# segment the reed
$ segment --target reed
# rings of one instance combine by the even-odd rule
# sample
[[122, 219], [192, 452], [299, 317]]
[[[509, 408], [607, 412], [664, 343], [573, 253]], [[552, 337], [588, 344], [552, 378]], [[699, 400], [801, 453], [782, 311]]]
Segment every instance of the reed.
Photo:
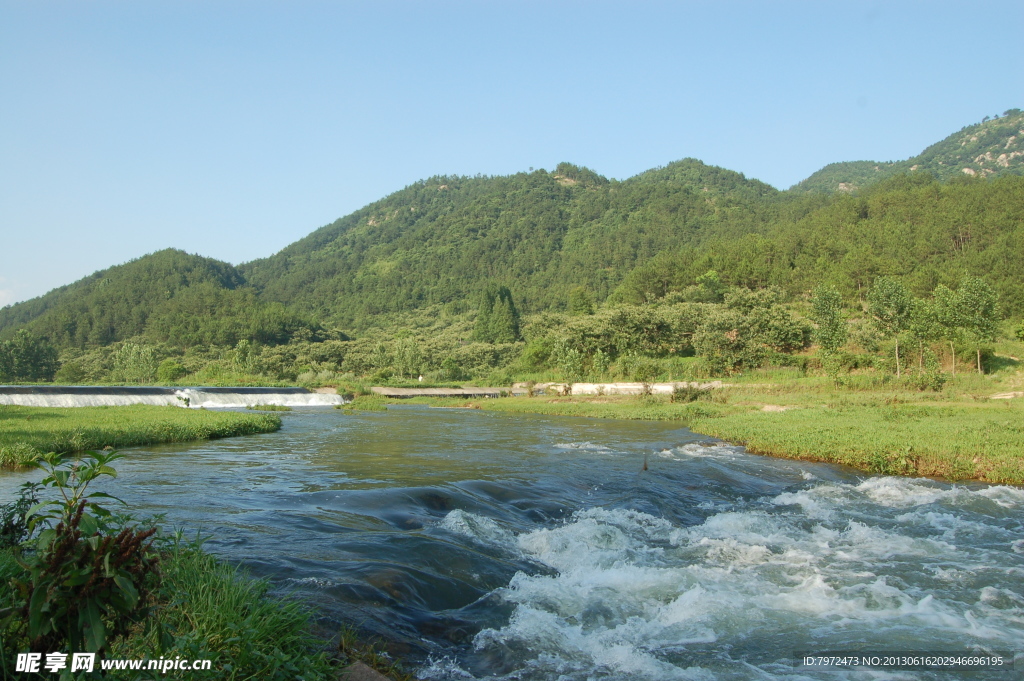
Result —
[[47, 408], [3, 405], [0, 409], [0, 467], [14, 467], [42, 452], [52, 451], [66, 453], [94, 449], [131, 447], [163, 443], [192, 441], [273, 432], [281, 427], [280, 417], [275, 415], [143, 405], [108, 407]]

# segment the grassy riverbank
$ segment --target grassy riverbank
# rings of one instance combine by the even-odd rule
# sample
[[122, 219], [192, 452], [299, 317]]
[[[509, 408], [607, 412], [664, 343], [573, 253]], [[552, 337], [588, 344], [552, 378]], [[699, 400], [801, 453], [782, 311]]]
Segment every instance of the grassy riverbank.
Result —
[[782, 457], [843, 464], [874, 473], [935, 476], [953, 479], [976, 479], [994, 483], [1024, 484], [1024, 399], [993, 400], [970, 393], [972, 377], [942, 393], [923, 392], [902, 387], [897, 384], [837, 387], [826, 378], [804, 378], [763, 383], [740, 384], [709, 393], [702, 400], [686, 403], [670, 403], [667, 397], [514, 397], [484, 400], [415, 400], [440, 407], [472, 407], [496, 411], [588, 417], [680, 421], [697, 432], [746, 446], [752, 452]]
[[[203, 673], [217, 679], [332, 679], [332, 666], [325, 641], [314, 633], [310, 611], [297, 601], [268, 596], [269, 585], [217, 560], [194, 543], [168, 541], [161, 552], [160, 569], [151, 588], [150, 621], [138, 624], [112, 644], [107, 657], [117, 659], [211, 659], [211, 670]], [[13, 663], [16, 652], [27, 650], [23, 624], [13, 620], [2, 637], [4, 666]], [[5, 584], [21, 570], [14, 558], [16, 549], [0, 549], [0, 582]], [[137, 672], [113, 671], [104, 678], [136, 678]], [[12, 591], [0, 599], [0, 609], [14, 605]]]
[[144, 405], [109, 407], [47, 408], [2, 405], [0, 409], [0, 467], [12, 467], [40, 452], [70, 452], [108, 447], [118, 448], [162, 443], [191, 441], [272, 432], [280, 428], [281, 422], [277, 415], [204, 410]]

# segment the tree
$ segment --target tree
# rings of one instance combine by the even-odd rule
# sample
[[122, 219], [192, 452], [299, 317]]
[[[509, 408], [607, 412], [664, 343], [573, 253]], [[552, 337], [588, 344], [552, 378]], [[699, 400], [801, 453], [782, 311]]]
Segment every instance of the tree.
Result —
[[812, 309], [811, 318], [817, 325], [812, 334], [815, 341], [821, 349], [822, 364], [828, 375], [838, 382], [840, 363], [837, 354], [846, 341], [847, 337], [846, 319], [843, 313], [842, 298], [839, 292], [833, 287], [822, 284], [815, 289], [812, 295]]
[[978, 374], [983, 372], [981, 361], [981, 343], [994, 341], [997, 332], [999, 319], [998, 306], [998, 297], [991, 287], [980, 278], [967, 276], [963, 279], [957, 292], [961, 320], [965, 331], [969, 338], [974, 341], [976, 348]]
[[884, 335], [892, 337], [895, 341], [895, 352], [897, 376], [901, 376], [899, 345], [899, 335], [908, 329], [913, 300], [900, 280], [884, 276], [876, 279], [873, 286], [868, 295], [869, 311], [875, 324]]
[[21, 382], [52, 381], [59, 367], [57, 350], [45, 339], [37, 337], [25, 329], [20, 329], [11, 340], [0, 343], [0, 379]]
[[951, 352], [951, 375], [956, 376], [956, 357], [955, 344], [962, 336], [963, 321], [961, 317], [961, 307], [958, 293], [941, 284], [935, 288], [933, 293], [935, 314], [941, 337], [948, 341]]
[[708, 270], [706, 273], [696, 278], [695, 283], [697, 288], [696, 295], [693, 302], [704, 302], [717, 303], [722, 302], [725, 293], [728, 288], [725, 283], [721, 281], [719, 274], [716, 270]]
[[570, 291], [568, 303], [569, 309], [569, 313], [573, 315], [594, 315], [594, 304], [592, 298], [584, 287], [575, 287]]
[[515, 306], [510, 290], [505, 286], [490, 284], [485, 290], [481, 297], [479, 310], [473, 336], [474, 340], [492, 343], [505, 343], [514, 342], [521, 339], [519, 318], [519, 314]]
[[174, 358], [168, 358], [162, 361], [157, 369], [157, 377], [158, 381], [166, 383], [176, 381], [186, 375], [188, 371], [186, 367]]
[[143, 383], [152, 381], [156, 376], [157, 364], [152, 347], [131, 342], [125, 342], [117, 351], [114, 356], [114, 362], [115, 374], [122, 380], [128, 383]]
[[573, 384], [580, 382], [584, 375], [584, 354], [579, 350], [567, 339], [562, 338], [556, 342], [552, 355], [552, 359], [562, 375], [566, 385], [565, 394], [571, 394]]
[[924, 344], [942, 339], [944, 332], [936, 302], [922, 299], [913, 299], [908, 326], [908, 330], [913, 338], [917, 341], [919, 349], [919, 369], [924, 372], [926, 358]]
[[811, 319], [817, 326], [813, 333], [814, 340], [826, 353], [834, 354], [845, 344], [847, 337], [846, 319], [843, 313], [842, 297], [836, 288], [822, 284], [815, 289], [812, 295], [812, 308]]
[[257, 348], [247, 339], [242, 339], [236, 344], [233, 362], [237, 369], [242, 372], [249, 374], [254, 374], [259, 373], [259, 353]]
[[415, 339], [407, 337], [396, 342], [394, 352], [394, 365], [396, 373], [401, 377], [408, 376], [414, 376], [420, 373], [423, 358], [421, 349], [419, 344]]

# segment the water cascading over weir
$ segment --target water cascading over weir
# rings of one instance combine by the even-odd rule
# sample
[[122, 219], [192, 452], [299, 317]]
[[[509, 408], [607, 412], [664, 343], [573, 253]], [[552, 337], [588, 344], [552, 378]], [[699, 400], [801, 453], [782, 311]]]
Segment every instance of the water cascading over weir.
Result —
[[331, 406], [344, 403], [343, 398], [337, 394], [312, 392], [303, 388], [228, 387], [202, 387], [180, 388], [151, 387], [77, 386], [0, 386], [0, 405], [13, 405], [43, 407], [121, 406], [139, 404], [174, 406], [189, 408], [241, 408], [258, 405], [275, 405], [295, 407], [308, 406]]

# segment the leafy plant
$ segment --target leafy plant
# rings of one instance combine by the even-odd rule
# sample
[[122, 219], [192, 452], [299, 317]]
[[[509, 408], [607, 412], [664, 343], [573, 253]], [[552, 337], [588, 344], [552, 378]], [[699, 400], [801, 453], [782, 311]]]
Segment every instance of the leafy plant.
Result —
[[68, 461], [59, 453], [44, 454], [35, 465], [47, 473], [41, 484], [58, 492], [59, 498], [36, 505], [29, 511], [28, 531], [42, 527], [31, 548], [18, 560], [26, 572], [12, 580], [19, 602], [16, 609], [26, 621], [29, 644], [33, 650], [64, 650], [105, 651], [110, 642], [147, 614], [145, 603], [149, 577], [157, 572], [158, 559], [150, 544], [156, 528], [138, 529], [124, 516], [115, 516], [96, 499], [117, 499], [103, 492], [90, 492], [90, 483], [102, 476], [116, 477], [116, 471], [110, 464], [121, 456], [112, 452], [87, 452], [80, 461]]
[[937, 357], [931, 349], [926, 348], [923, 350], [922, 369], [914, 378], [912, 382], [919, 390], [929, 390], [937, 392], [941, 391], [946, 382], [947, 378], [942, 371]]
[[0, 549], [14, 547], [31, 537], [28, 521], [28, 513], [38, 502], [38, 491], [41, 485], [33, 482], [27, 482], [22, 485], [17, 499], [13, 502], [0, 506]]
[[552, 355], [553, 360], [559, 370], [566, 385], [565, 394], [572, 394], [572, 385], [581, 381], [584, 375], [584, 354], [573, 346], [568, 339], [560, 339], [555, 345]]

